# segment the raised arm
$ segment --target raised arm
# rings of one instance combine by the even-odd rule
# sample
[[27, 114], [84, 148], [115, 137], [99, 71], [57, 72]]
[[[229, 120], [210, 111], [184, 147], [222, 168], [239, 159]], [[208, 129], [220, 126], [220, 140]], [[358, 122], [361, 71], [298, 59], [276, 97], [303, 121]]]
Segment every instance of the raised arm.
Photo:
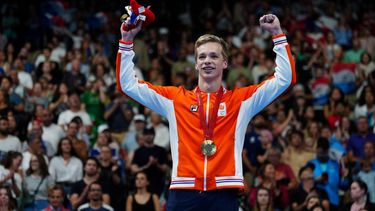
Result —
[[119, 42], [119, 48], [117, 56], [116, 65], [116, 75], [117, 89], [131, 98], [154, 111], [155, 111], [165, 117], [167, 116], [167, 109], [173, 104], [169, 96], [173, 96], [172, 90], [177, 90], [177, 88], [170, 88], [158, 86], [155, 86], [147, 82], [139, 80], [138, 79], [134, 70], [134, 66], [133, 59], [135, 54], [133, 50], [133, 41], [138, 32], [141, 30], [141, 24], [135, 28], [126, 32], [123, 27], [126, 23], [123, 23], [121, 27], [121, 39]]
[[293, 58], [291, 53], [290, 46], [288, 45], [286, 37], [281, 28], [279, 20], [276, 16], [272, 14], [268, 14], [263, 16], [259, 19], [260, 25], [263, 30], [267, 31], [271, 34], [273, 39], [274, 45], [273, 51], [276, 53], [276, 57], [275, 61], [276, 65], [274, 74], [259, 84], [252, 86], [249, 92], [245, 101], [246, 107], [249, 109], [244, 113], [249, 114], [249, 118], [253, 117], [271, 103], [278, 97], [296, 83], [296, 79], [295, 66]]

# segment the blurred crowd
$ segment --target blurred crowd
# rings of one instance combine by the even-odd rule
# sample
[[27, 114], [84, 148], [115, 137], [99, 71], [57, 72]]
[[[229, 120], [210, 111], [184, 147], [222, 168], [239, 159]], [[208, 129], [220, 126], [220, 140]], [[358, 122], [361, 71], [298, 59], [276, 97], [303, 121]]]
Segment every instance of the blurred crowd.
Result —
[[[195, 70], [194, 43], [199, 34], [210, 33], [223, 37], [231, 47], [229, 65], [222, 84], [230, 89], [259, 83], [273, 73], [275, 65], [271, 36], [260, 29], [258, 19], [264, 13], [272, 13], [278, 16], [292, 50], [297, 70], [297, 84], [253, 119], [247, 130], [243, 153], [243, 162], [246, 187], [238, 196], [241, 210], [375, 210], [375, 2], [364, 0], [352, 1], [300, 0], [248, 1], [244, 0], [198, 1], [166, 1], [138, 0], [141, 5], [151, 5], [157, 20], [148, 28], [142, 31], [134, 42], [135, 66], [138, 77], [157, 85], [183, 86], [192, 90], [197, 84], [197, 74]], [[63, 210], [139, 210], [164, 210], [168, 195], [171, 165], [168, 122], [159, 115], [131, 100], [116, 89], [115, 67], [121, 15], [128, 2], [113, 0], [37, 0], [32, 5], [19, 0], [3, 0], [0, 5], [0, 210], [53, 210], [59, 207]]]

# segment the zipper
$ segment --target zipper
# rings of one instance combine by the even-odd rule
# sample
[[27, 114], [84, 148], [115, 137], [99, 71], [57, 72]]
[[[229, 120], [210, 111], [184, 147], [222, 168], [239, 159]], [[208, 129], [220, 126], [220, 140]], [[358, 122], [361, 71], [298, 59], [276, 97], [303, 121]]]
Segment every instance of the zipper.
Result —
[[[207, 186], [206, 182], [207, 183], [206, 179], [207, 175], [207, 156], [205, 156], [204, 165], [204, 179], [203, 184], [204, 182], [204, 186], [203, 188], [205, 192], [207, 189], [206, 185]], [[207, 93], [207, 97], [206, 112], [206, 122], [208, 122], [210, 110], [209, 107], [210, 109], [210, 93]]]

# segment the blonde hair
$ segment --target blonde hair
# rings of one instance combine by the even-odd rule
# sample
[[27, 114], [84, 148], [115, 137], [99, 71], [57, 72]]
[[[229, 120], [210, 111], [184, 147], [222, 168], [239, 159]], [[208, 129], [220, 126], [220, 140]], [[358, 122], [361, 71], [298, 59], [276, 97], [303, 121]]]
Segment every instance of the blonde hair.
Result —
[[228, 60], [228, 56], [229, 52], [228, 44], [221, 38], [217, 36], [210, 34], [204, 34], [197, 39], [195, 43], [195, 59], [197, 59], [197, 48], [202, 45], [207, 43], [212, 42], [220, 44], [222, 48], [222, 55], [224, 59], [224, 60]]

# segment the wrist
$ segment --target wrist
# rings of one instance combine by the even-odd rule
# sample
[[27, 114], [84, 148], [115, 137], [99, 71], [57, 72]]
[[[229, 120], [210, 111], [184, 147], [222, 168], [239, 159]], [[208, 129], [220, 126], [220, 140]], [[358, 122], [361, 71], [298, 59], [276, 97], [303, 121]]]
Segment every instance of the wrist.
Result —
[[283, 33], [279, 33], [281, 34], [273, 35], [272, 38], [275, 46], [276, 45], [287, 43], [286, 35]]
[[282, 30], [280, 29], [276, 29], [271, 31], [270, 30], [270, 34], [273, 36], [276, 36], [282, 34], [284, 34]]
[[119, 40], [119, 50], [122, 51], [132, 51], [133, 49], [133, 41], [125, 41], [122, 39], [123, 40]]

